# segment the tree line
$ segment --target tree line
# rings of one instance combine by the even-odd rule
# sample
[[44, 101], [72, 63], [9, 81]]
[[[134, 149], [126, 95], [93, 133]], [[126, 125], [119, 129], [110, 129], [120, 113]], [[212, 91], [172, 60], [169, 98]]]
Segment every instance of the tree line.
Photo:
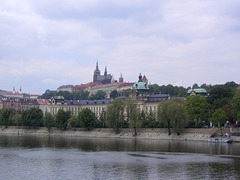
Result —
[[0, 113], [0, 125], [7, 127], [12, 125], [17, 126], [41, 127], [45, 126], [50, 131], [53, 126], [63, 130], [69, 128], [81, 127], [87, 130], [94, 128], [114, 128], [118, 134], [121, 128], [134, 128], [135, 136], [137, 133], [137, 128], [168, 128], [169, 136], [172, 132], [173, 129], [177, 134], [181, 134], [183, 128], [197, 128], [205, 126], [209, 126], [210, 122], [217, 126], [222, 126], [227, 121], [232, 124], [236, 124], [236, 122], [240, 120], [240, 87], [236, 88], [220, 86], [216, 86], [210, 90], [207, 98], [200, 95], [191, 96], [187, 97], [183, 100], [179, 98], [174, 98], [170, 100], [160, 102], [158, 105], [157, 112], [154, 112], [151, 108], [147, 113], [143, 109], [139, 109], [137, 101], [128, 97], [124, 102], [121, 98], [115, 98], [110, 105], [108, 105], [106, 110], [101, 113], [100, 117], [97, 118], [91, 110], [87, 108], [81, 111], [78, 116], [72, 115], [70, 111], [59, 110], [55, 116], [48, 113], [43, 117], [43, 112], [39, 109], [33, 108], [23, 111], [16, 111], [12, 109], [3, 109]]

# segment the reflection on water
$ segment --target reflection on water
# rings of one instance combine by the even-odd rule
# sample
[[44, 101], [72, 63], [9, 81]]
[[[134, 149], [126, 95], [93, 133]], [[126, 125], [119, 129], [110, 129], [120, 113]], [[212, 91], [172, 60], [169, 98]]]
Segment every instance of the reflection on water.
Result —
[[191, 141], [185, 142], [150, 140], [119, 139], [103, 138], [81, 138], [77, 137], [71, 138], [56, 137], [16, 136], [0, 136], [0, 179], [240, 179], [240, 143], [226, 144], [219, 144], [204, 142], [199, 142]]

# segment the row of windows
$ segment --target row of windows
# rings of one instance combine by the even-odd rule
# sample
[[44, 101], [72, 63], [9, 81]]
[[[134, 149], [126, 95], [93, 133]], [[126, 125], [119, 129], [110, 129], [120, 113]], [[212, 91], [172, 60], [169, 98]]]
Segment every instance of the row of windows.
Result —
[[95, 116], [100, 116], [101, 112], [107, 108], [105, 107], [65, 107], [61, 106], [63, 107], [50, 107], [50, 113], [54, 114], [52, 115], [56, 114], [59, 109], [71, 111], [73, 115], [78, 115], [80, 111], [81, 112], [84, 108], [88, 108], [89, 109], [97, 115]]

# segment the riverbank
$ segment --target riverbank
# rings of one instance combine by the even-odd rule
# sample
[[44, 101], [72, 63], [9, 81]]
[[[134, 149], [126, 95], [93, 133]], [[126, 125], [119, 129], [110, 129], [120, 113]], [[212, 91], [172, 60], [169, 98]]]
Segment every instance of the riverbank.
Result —
[[[116, 138], [129, 138], [148, 139], [171, 140], [182, 140], [203, 141], [207, 141], [208, 137], [212, 134], [217, 131], [217, 128], [190, 128], [184, 129], [184, 131], [181, 135], [177, 135], [173, 132], [169, 137], [168, 133], [168, 129], [156, 128], [152, 129], [148, 128], [141, 128], [137, 129], [137, 136], [134, 136], [134, 130], [131, 128], [121, 129], [119, 134], [115, 134], [115, 130], [108, 128], [96, 128], [90, 131], [86, 131], [81, 128], [75, 128], [64, 130], [60, 130], [56, 128], [53, 128], [50, 133], [43, 127], [35, 129], [30, 129], [27, 127], [18, 127], [12, 126], [7, 128], [1, 127], [0, 130], [0, 135], [17, 135], [22, 136], [27, 135], [46, 136], [50, 135], [51, 136], [61, 136], [84, 137], [93, 137]], [[227, 133], [230, 134], [230, 132], [240, 132], [240, 128], [223, 128], [223, 134]], [[233, 141], [240, 142], [240, 137], [236, 136], [232, 136]]]

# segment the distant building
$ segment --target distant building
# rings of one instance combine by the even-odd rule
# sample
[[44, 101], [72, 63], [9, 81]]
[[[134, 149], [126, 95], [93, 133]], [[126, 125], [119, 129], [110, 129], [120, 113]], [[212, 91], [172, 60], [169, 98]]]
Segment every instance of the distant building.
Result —
[[187, 92], [187, 96], [191, 96], [196, 95], [198, 94], [202, 96], [207, 97], [207, 91], [205, 89], [201, 88], [198, 88], [194, 89], [189, 89]]
[[39, 105], [39, 109], [41, 109], [43, 113], [44, 116], [48, 111], [48, 107], [50, 102], [48, 99], [39, 99], [37, 100]]
[[27, 110], [31, 108], [35, 108], [39, 109], [39, 104], [37, 100], [35, 99], [22, 99], [20, 100], [21, 104], [21, 110], [23, 111]]
[[126, 91], [130, 91], [132, 89], [132, 85], [135, 83], [128, 83], [118, 82], [114, 82], [116, 83], [107, 84], [103, 84], [97, 85], [92, 87], [91, 90], [90, 94], [94, 94], [98, 91], [102, 91], [106, 92], [107, 98], [110, 98], [110, 95], [112, 91], [116, 90], [119, 94], [124, 95], [128, 94], [126, 92]]
[[37, 97], [41, 96], [36, 94], [32, 94], [28, 96], [31, 98], [29, 99], [35, 99], [35, 100], [39, 98]]
[[105, 66], [105, 70], [104, 75], [101, 75], [98, 65], [98, 61], [96, 64], [96, 68], [94, 72], [93, 78], [93, 82], [96, 83], [103, 84], [107, 84], [111, 83], [112, 77], [112, 75], [111, 74], [107, 74], [107, 69]]
[[143, 80], [141, 73], [140, 73], [138, 82], [134, 83], [132, 87], [132, 98], [136, 99], [138, 103], [138, 109], [141, 111], [147, 112], [152, 111], [153, 113], [157, 113], [157, 109], [159, 102], [169, 100], [170, 98], [171, 97], [167, 94], [164, 94], [150, 95], [150, 91], [146, 80], [147, 80], [145, 76], [144, 81]]
[[23, 94], [15, 91], [1, 91], [0, 94], [0, 96], [8, 98], [10, 97], [15, 98], [22, 98], [25, 96]]
[[9, 98], [6, 98], [2, 99], [2, 109], [7, 109], [9, 108], [17, 110], [21, 110], [21, 102], [19, 98], [7, 97]]
[[72, 85], [62, 85], [64, 86], [60, 86], [57, 90], [57, 92], [63, 91], [67, 91], [71, 93], [75, 92], [74, 91], [74, 86]]
[[76, 85], [74, 87], [74, 92], [76, 93], [80, 93], [86, 91], [90, 92], [92, 87], [97, 86], [95, 85], [99, 85], [97, 84], [99, 83], [91, 82], [86, 84]]
[[107, 105], [111, 103], [111, 100], [63, 100], [65, 99], [61, 96], [55, 96], [57, 97], [53, 97], [50, 102], [48, 112], [49, 112], [54, 115], [61, 109], [67, 111], [72, 111], [70, 112], [74, 115], [78, 115], [84, 108], [88, 108], [89, 109], [93, 112], [95, 113], [96, 117], [100, 117], [101, 113], [104, 111], [106, 111]]

